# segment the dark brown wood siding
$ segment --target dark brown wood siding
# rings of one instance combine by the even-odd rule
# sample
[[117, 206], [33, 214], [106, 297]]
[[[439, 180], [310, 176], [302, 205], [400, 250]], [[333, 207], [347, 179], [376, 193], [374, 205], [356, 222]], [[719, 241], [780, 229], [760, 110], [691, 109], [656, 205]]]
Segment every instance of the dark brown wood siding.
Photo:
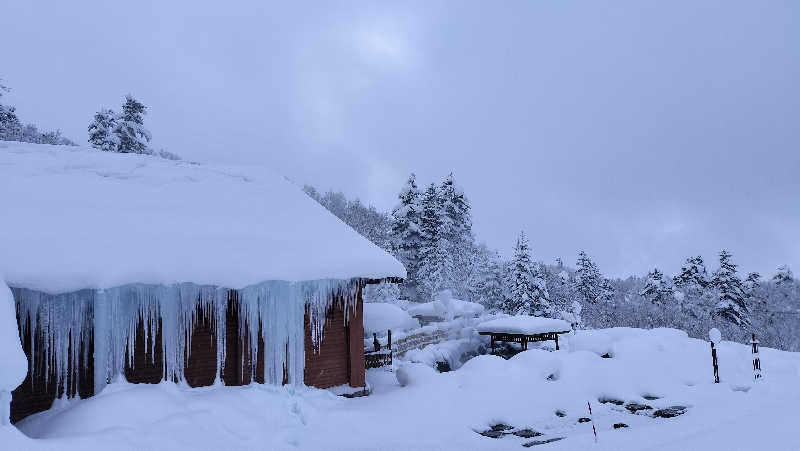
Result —
[[[363, 308], [360, 288], [355, 309], [351, 309], [348, 325], [344, 321], [343, 299], [337, 299], [328, 311], [323, 332], [323, 340], [319, 349], [314, 349], [308, 315], [305, 318], [305, 368], [304, 381], [306, 385], [324, 388], [346, 384], [356, 387], [365, 386], [363, 344]], [[26, 379], [12, 394], [11, 417], [13, 423], [32, 414], [49, 409], [55, 399], [63, 395], [85, 398], [94, 395], [94, 344], [93, 331], [89, 331], [88, 341], [73, 344], [80, 347], [81, 355], [77, 371], [68, 370], [69, 376], [63, 381], [58, 381], [53, 362], [48, 365], [51, 370], [49, 375], [45, 375], [45, 337], [37, 318], [18, 318], [20, 332], [24, 321], [33, 321], [35, 327], [26, 329], [30, 331], [20, 338], [29, 362], [29, 369]], [[228, 296], [226, 315], [226, 356], [221, 378], [226, 385], [241, 385], [253, 382], [264, 383], [264, 342], [262, 338], [262, 321], [254, 326], [239, 323], [238, 292], [231, 290]], [[212, 385], [217, 375], [217, 330], [213, 312], [206, 312], [198, 301], [197, 312], [198, 320], [192, 333], [191, 348], [186, 350], [185, 373], [186, 382], [193, 387]], [[125, 375], [128, 381], [134, 383], [157, 383], [165, 379], [161, 322], [140, 318], [136, 329], [132, 364], [126, 364]], [[248, 340], [250, 327], [259, 327], [257, 356], [251, 356]], [[30, 355], [34, 342], [37, 353]], [[245, 330], [243, 334], [238, 333], [242, 326]]]
[[365, 387], [365, 367], [363, 349], [363, 303], [360, 288], [354, 310], [350, 309], [348, 313], [350, 317], [346, 326], [343, 300], [336, 300], [327, 313], [323, 330], [322, 341], [318, 349], [314, 347], [308, 313], [305, 317], [305, 368], [304, 383], [309, 386], [324, 388], [348, 384], [354, 387]]
[[[38, 318], [18, 318], [18, 322], [22, 347], [28, 359], [29, 367], [26, 377], [22, 384], [13, 391], [10, 412], [11, 421], [16, 422], [30, 415], [49, 409], [52, 405], [54, 400], [62, 396], [87, 398], [94, 394], [94, 364], [93, 360], [94, 347], [93, 334], [89, 334], [88, 342], [85, 341], [78, 343], [80, 354], [77, 371], [73, 371], [72, 364], [69, 365], [67, 379], [59, 382], [55, 369], [56, 363], [53, 359], [46, 365], [46, 355], [44, 351], [46, 340]], [[35, 327], [27, 328], [29, 332], [22, 336], [22, 321], [34, 322]], [[70, 354], [75, 342], [70, 335], [69, 349]], [[34, 343], [37, 352], [32, 356], [32, 347]], [[45, 371], [46, 366], [50, 369]]]

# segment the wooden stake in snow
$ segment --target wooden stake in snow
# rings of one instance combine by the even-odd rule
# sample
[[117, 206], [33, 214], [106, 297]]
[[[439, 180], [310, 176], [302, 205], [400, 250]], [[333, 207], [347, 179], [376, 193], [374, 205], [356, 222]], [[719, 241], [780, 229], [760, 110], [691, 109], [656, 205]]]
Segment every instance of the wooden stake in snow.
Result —
[[759, 342], [756, 338], [754, 333], [752, 333], [752, 337], [750, 342], [752, 347], [753, 366], [754, 372], [754, 379], [757, 380], [762, 377], [761, 372], [760, 361], [760, 357], [758, 348]]
[[712, 361], [714, 374], [714, 382], [719, 383], [718, 363], [716, 349], [714, 344], [721, 340], [721, 334], [719, 330], [713, 327], [709, 332], [709, 336], [711, 344]]
[[593, 419], [593, 415], [591, 406], [590, 402], [587, 402], [588, 407], [590, 415], [590, 422], [591, 420], [593, 431], [595, 444], [596, 443], [598, 442], [596, 428]]

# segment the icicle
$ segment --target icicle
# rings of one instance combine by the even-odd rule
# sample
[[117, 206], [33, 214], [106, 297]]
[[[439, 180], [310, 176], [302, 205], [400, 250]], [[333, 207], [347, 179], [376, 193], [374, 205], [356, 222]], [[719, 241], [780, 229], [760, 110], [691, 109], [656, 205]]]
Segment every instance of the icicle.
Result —
[[[229, 289], [183, 283], [167, 286], [135, 284], [100, 290], [83, 290], [73, 293], [50, 295], [28, 289], [13, 289], [24, 334], [36, 335], [38, 325], [45, 341], [43, 375], [56, 374], [60, 383], [76, 379], [80, 362], [88, 362], [88, 346], [84, 346], [82, 358], [80, 343], [88, 343], [90, 333], [94, 332], [95, 393], [99, 393], [107, 383], [124, 374], [126, 366], [133, 366], [137, 328], [141, 318], [144, 327], [145, 343], [153, 357], [156, 353], [156, 334], [161, 333], [164, 376], [169, 381], [184, 381], [184, 369], [191, 347], [192, 331], [203, 318], [198, 318], [198, 306], [210, 319], [215, 330], [217, 350], [217, 383], [222, 373], [226, 350], [226, 312]], [[319, 280], [304, 282], [269, 281], [238, 290], [240, 340], [248, 345], [251, 362], [251, 376], [256, 377], [259, 339], [264, 342], [264, 379], [267, 384], [282, 384], [285, 367], [289, 384], [303, 384], [305, 356], [304, 315], [308, 312], [313, 344], [317, 350], [321, 342], [327, 312], [333, 302], [341, 302], [346, 321], [357, 300], [359, 282], [336, 280]], [[37, 352], [34, 338], [32, 353]], [[71, 366], [73, 374], [66, 374]], [[73, 344], [70, 348], [70, 333]]]
[[[88, 341], [92, 320], [93, 292], [87, 289], [72, 293], [53, 295], [26, 289], [12, 288], [22, 326], [23, 336], [31, 335], [31, 353], [36, 353], [37, 327], [44, 341], [44, 367], [39, 369], [43, 372], [45, 384], [49, 383], [51, 374], [56, 376], [56, 384], [63, 384], [67, 397], [70, 393], [70, 387], [67, 382], [76, 381], [79, 373], [81, 343]], [[31, 358], [31, 370], [36, 371], [36, 367]], [[33, 382], [37, 381], [39, 374], [35, 374]], [[70, 337], [72, 342], [70, 347]]]

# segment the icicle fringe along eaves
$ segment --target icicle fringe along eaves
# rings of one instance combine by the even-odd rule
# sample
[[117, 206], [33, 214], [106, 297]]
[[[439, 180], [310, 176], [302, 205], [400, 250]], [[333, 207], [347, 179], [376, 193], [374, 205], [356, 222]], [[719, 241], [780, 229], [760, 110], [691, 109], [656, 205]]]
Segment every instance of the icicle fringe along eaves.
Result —
[[[251, 357], [256, 360], [260, 338], [264, 346], [264, 382], [270, 384], [282, 384], [285, 367], [289, 384], [303, 384], [305, 357], [304, 315], [308, 313], [314, 352], [318, 352], [329, 308], [336, 304], [345, 311], [345, 322], [356, 305], [362, 280], [331, 280], [300, 282], [270, 281], [236, 290], [212, 286], [183, 283], [169, 286], [133, 284], [102, 290], [83, 290], [70, 293], [53, 295], [23, 288], [12, 288], [23, 337], [29, 334], [32, 338], [39, 327], [45, 343], [45, 380], [52, 374], [57, 375], [59, 383], [66, 382], [70, 370], [76, 378], [80, 361], [88, 361], [88, 346], [76, 346], [77, 343], [88, 343], [90, 332], [94, 331], [94, 369], [95, 393], [99, 392], [106, 384], [125, 372], [126, 365], [132, 368], [137, 329], [140, 319], [144, 325], [145, 342], [151, 346], [150, 356], [155, 356], [156, 340], [148, 335], [161, 331], [164, 378], [171, 381], [182, 381], [191, 343], [192, 332], [200, 320], [197, 313], [202, 312], [210, 318], [215, 331], [217, 350], [217, 381], [224, 370], [226, 343], [226, 312], [230, 294], [235, 292], [238, 303], [239, 337], [242, 343], [248, 343]], [[36, 356], [35, 339], [31, 339], [31, 354]], [[254, 381], [257, 366], [254, 361], [250, 369]]]

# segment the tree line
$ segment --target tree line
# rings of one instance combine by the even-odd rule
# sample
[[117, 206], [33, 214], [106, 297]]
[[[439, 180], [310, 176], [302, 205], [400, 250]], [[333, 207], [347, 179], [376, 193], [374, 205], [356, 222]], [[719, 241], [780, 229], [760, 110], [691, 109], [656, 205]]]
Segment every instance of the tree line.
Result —
[[447, 289], [460, 299], [481, 303], [491, 310], [565, 319], [578, 327], [673, 327], [685, 330], [695, 337], [704, 337], [710, 327], [719, 327], [730, 339], [742, 339], [753, 330], [760, 335], [765, 345], [800, 351], [800, 286], [787, 266], [782, 266], [772, 278], [765, 279], [756, 273], [740, 275], [731, 253], [726, 250], [720, 251], [718, 267], [710, 272], [701, 256], [688, 257], [678, 273], [671, 277], [656, 268], [643, 277], [633, 275], [625, 279], [605, 277], [589, 255], [580, 251], [573, 266], [566, 265], [560, 258], [550, 265], [535, 259], [529, 237], [522, 231], [516, 239], [513, 255], [505, 259], [496, 251], [477, 241], [473, 233], [470, 201], [450, 173], [439, 184], [431, 183], [421, 190], [413, 173], [398, 192], [398, 204], [389, 212], [382, 212], [357, 200], [350, 201], [341, 193], [328, 192], [323, 195], [307, 184], [304, 191], [361, 234], [399, 259], [407, 268], [408, 276], [404, 283], [394, 289], [384, 287], [377, 291], [388, 297], [400, 297], [413, 301], [429, 301], [440, 291]]
[[[150, 147], [151, 134], [144, 124], [144, 117], [147, 111], [147, 107], [131, 95], [126, 95], [120, 114], [109, 108], [101, 108], [94, 116], [88, 128], [88, 143], [94, 148], [102, 151], [154, 155], [173, 160], [181, 159], [175, 154], [161, 149], [157, 150]], [[34, 124], [23, 124], [17, 116], [15, 107], [0, 103], [0, 140], [24, 142], [40, 144], [67, 145], [76, 146], [74, 142], [63, 136], [59, 130], [52, 132], [41, 132]], [[0, 84], [0, 97], [9, 90], [5, 85]]]
[[[67, 138], [61, 135], [60, 130], [52, 131], [40, 131], [36, 125], [29, 123], [25, 124], [18, 118], [15, 106], [5, 105], [0, 102], [0, 141], [14, 141], [41, 144], [64, 145], [77, 145]], [[0, 100], [4, 94], [11, 90], [5, 86], [0, 83]]]

